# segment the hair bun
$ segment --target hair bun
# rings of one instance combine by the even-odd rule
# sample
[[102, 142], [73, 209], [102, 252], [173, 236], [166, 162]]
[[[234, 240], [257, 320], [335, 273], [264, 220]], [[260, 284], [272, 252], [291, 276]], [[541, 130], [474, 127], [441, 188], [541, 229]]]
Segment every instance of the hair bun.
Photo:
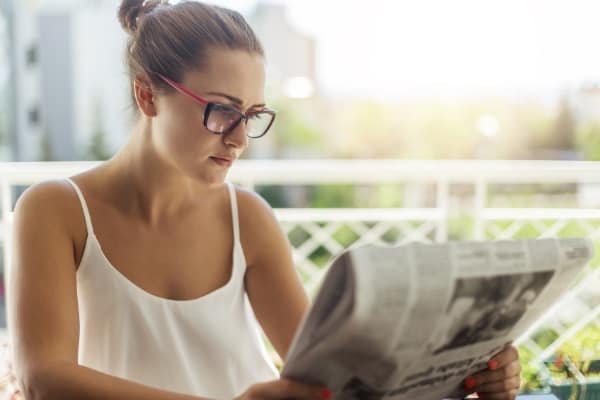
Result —
[[118, 11], [118, 18], [124, 30], [131, 34], [135, 33], [139, 25], [139, 18], [149, 13], [162, 4], [168, 5], [168, 0], [123, 0]]

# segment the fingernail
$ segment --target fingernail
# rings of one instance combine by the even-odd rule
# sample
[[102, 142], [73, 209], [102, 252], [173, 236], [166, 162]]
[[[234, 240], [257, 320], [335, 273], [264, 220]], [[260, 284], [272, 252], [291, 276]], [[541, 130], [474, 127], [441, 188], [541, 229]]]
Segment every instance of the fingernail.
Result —
[[488, 361], [488, 366], [490, 370], [494, 370], [497, 369], [498, 365], [498, 363], [497, 361], [492, 359]]
[[331, 398], [332, 396], [332, 392], [328, 389], [323, 389], [320, 394], [323, 399], [327, 400]]
[[475, 378], [471, 377], [469, 377], [464, 380], [464, 385], [466, 389], [471, 389], [475, 387], [476, 383], [476, 382]]

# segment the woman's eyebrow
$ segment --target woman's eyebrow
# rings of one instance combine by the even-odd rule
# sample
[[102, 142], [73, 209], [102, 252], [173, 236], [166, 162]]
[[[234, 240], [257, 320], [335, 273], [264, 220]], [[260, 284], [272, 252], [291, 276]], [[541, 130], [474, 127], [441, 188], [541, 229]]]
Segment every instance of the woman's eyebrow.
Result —
[[[223, 97], [227, 99], [238, 106], [242, 106], [243, 102], [242, 100], [236, 97], [219, 92], [209, 92], [206, 94], [211, 95], [215, 95]], [[250, 108], [263, 108], [267, 105], [263, 103], [261, 104], [256, 104], [251, 106]]]

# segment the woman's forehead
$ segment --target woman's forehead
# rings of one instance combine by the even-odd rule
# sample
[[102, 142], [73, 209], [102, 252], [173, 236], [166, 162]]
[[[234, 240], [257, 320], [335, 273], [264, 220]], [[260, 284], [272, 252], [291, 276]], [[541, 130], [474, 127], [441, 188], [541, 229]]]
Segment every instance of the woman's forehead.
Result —
[[243, 102], [255, 104], [263, 102], [265, 79], [265, 67], [263, 57], [257, 54], [239, 50], [227, 50], [215, 49], [207, 52], [201, 68], [190, 70], [184, 74], [184, 84], [192, 89], [207, 93], [223, 93], [242, 100]]

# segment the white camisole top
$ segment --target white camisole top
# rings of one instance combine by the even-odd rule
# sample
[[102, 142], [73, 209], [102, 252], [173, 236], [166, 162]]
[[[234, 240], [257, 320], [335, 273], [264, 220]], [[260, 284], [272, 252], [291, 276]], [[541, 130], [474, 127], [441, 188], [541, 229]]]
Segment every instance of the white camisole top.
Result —
[[79, 364], [115, 376], [164, 390], [214, 399], [231, 399], [242, 393], [252, 384], [277, 379], [278, 374], [266, 351], [256, 319], [249, 303], [244, 284], [246, 264], [240, 238], [236, 197], [233, 185], [228, 183], [233, 223], [233, 264], [231, 278], [225, 285], [199, 298], [188, 300], [173, 300], [153, 295], [132, 282], [110, 263], [96, 238], [86, 201], [80, 189], [73, 181], [69, 180], [80, 200], [87, 231], [87, 238], [77, 274], [77, 289], [80, 329], [78, 357]]

